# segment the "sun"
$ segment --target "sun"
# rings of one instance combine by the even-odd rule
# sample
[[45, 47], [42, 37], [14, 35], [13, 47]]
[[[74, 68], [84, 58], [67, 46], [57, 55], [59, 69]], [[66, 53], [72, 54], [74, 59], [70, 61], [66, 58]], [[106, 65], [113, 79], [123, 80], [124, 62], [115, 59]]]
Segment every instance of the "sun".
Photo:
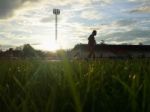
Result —
[[42, 43], [41, 48], [44, 50], [49, 51], [53, 51], [54, 52], [60, 49], [60, 44], [56, 41], [52, 41], [50, 42], [46, 42]]
[[53, 31], [53, 28], [52, 30], [48, 32], [44, 32], [44, 35], [39, 35], [37, 36], [35, 41], [37, 41], [35, 42], [39, 44], [33, 46], [36, 47], [34, 48], [44, 51], [49, 51], [56, 52], [58, 50], [62, 49], [66, 49], [67, 47], [66, 48], [67, 44], [66, 40], [65, 36], [66, 38], [66, 33], [65, 33], [61, 30], [59, 31], [57, 40], [56, 41], [55, 35], [55, 31]]
[[43, 40], [45, 41], [41, 40], [40, 44], [34, 46], [34, 48], [44, 51], [50, 51], [55, 52], [60, 49], [63, 49], [60, 42], [59, 42], [55, 40], [51, 40], [50, 42], [50, 39], [46, 39], [48, 40]]

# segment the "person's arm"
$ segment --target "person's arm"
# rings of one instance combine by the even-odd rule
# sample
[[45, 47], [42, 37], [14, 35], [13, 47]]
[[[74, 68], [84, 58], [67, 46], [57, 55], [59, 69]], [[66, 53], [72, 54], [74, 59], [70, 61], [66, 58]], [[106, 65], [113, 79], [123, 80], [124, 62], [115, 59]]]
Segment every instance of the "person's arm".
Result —
[[96, 41], [94, 37], [94, 43], [96, 46]]

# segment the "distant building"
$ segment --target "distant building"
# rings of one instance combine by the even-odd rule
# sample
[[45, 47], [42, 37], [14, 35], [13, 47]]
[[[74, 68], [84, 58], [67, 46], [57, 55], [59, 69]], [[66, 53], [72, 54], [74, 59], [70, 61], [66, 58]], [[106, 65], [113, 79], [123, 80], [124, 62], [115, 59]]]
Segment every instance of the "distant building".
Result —
[[[97, 44], [95, 48], [96, 58], [145, 58], [143, 57], [147, 58], [150, 58], [150, 45], [113, 45], [101, 44]], [[88, 45], [86, 44], [79, 44], [75, 46], [72, 50], [72, 55], [73, 57], [82, 58], [86, 58], [88, 55]]]

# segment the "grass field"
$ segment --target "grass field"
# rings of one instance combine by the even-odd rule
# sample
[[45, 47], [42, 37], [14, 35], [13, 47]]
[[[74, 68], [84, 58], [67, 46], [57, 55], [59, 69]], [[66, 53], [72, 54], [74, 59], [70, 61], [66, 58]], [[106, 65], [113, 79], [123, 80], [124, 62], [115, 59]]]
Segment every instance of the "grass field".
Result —
[[0, 60], [0, 112], [150, 112], [150, 60], [146, 59], [122, 60], [116, 60], [102, 59], [104, 60], [90, 61], [66, 61], [68, 60], [62, 61], [54, 62], [31, 60]]

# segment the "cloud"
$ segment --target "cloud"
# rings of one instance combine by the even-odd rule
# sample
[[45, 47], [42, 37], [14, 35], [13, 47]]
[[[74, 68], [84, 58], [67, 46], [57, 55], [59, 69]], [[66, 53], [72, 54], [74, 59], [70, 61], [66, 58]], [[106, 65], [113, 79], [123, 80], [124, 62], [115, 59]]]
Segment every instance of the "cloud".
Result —
[[122, 20], [115, 21], [113, 24], [119, 27], [130, 26], [135, 25], [137, 22], [137, 20], [131, 19], [120, 19]]
[[10, 17], [14, 15], [14, 13], [16, 10], [17, 9], [22, 7], [25, 3], [29, 3], [29, 4], [34, 2], [38, 2], [40, 0], [0, 0], [0, 19], [5, 19]]
[[6, 50], [10, 48], [15, 48], [17, 46], [12, 45], [8, 45], [4, 44], [6, 45], [1, 44], [0, 47], [1, 49], [0, 50]]
[[75, 0], [77, 1], [73, 0], [0, 0], [0, 19], [6, 19], [15, 15], [15, 11], [17, 11], [22, 8], [25, 7], [32, 6], [33, 8], [33, 3], [37, 3], [40, 4], [41, 2], [45, 2], [47, 4], [52, 7], [58, 7], [69, 6], [73, 6], [77, 4], [78, 6], [79, 4], [82, 5], [84, 7], [88, 6], [86, 5], [91, 5], [91, 4], [95, 5], [100, 4], [98, 5], [109, 3], [113, 0], [105, 0], [107, 1], [103, 0]]
[[[64, 13], [57, 16], [57, 17], [59, 24], [63, 23], [64, 24], [68, 23], [71, 19], [72, 18], [75, 16], [75, 13], [71, 12], [70, 13], [65, 11], [61, 10], [61, 13]], [[49, 16], [46, 15], [40, 19], [40, 22], [45, 23], [53, 23], [55, 20], [55, 15], [51, 13], [50, 15], [49, 13]]]
[[54, 17], [53, 16], [51, 17], [45, 17], [40, 20], [40, 22], [45, 23], [51, 22], [54, 21]]
[[150, 4], [148, 5], [149, 4], [145, 5], [144, 5], [137, 8], [133, 9], [128, 12], [132, 13], [150, 13]]
[[101, 13], [95, 10], [86, 10], [82, 12], [81, 13], [80, 17], [84, 19], [91, 20], [99, 20], [103, 18], [101, 17], [103, 17]]
[[147, 42], [145, 40], [149, 39], [150, 35], [150, 30], [135, 29], [130, 30], [132, 31], [121, 32], [117, 32], [110, 34], [104, 36], [103, 39], [106, 40], [120, 42], [135, 42], [133, 43], [131, 44], [136, 44], [140, 42], [140, 41], [144, 43]]
[[145, 2], [150, 0], [127, 0], [130, 2]]

